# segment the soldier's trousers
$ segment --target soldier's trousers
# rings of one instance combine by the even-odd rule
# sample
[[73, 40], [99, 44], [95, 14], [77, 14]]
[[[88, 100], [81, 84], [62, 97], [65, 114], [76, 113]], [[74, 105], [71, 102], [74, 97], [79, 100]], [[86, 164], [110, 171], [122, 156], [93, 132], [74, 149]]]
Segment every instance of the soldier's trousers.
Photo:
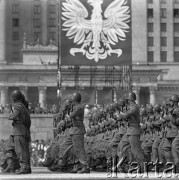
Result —
[[115, 157], [117, 154], [117, 149], [119, 144], [121, 140], [123, 135], [121, 134], [116, 133], [113, 138], [111, 142], [109, 144], [106, 151], [106, 158]]
[[161, 139], [160, 138], [156, 138], [153, 143], [152, 146], [152, 161], [155, 162], [159, 159], [158, 149], [161, 142]]
[[165, 139], [166, 138], [163, 138], [160, 143], [159, 147], [158, 148], [159, 162], [161, 162], [165, 164], [165, 158], [163, 152], [163, 146]]
[[179, 165], [179, 136], [178, 134], [174, 140], [173, 139], [172, 146], [172, 154], [174, 158], [174, 161], [175, 165]]
[[30, 165], [30, 156], [29, 145], [29, 141], [27, 141], [25, 137], [20, 135], [18, 136], [19, 135], [15, 135], [14, 138], [14, 142], [15, 150], [16, 154], [20, 161], [20, 163], [21, 163], [25, 164]]
[[144, 140], [141, 145], [144, 155], [146, 162], [150, 162], [151, 161], [151, 157], [152, 147], [153, 141], [151, 140]]
[[62, 143], [61, 150], [61, 158], [64, 160], [70, 155], [68, 154], [72, 147], [73, 149], [74, 147], [74, 151], [77, 158], [82, 164], [87, 164], [87, 157], [84, 147], [84, 135], [82, 134], [78, 134], [80, 135], [69, 135], [63, 144]]
[[120, 153], [118, 154], [121, 159], [121, 157], [125, 158], [129, 155], [125, 152], [130, 152], [129, 148], [130, 150], [131, 148], [131, 152], [136, 161], [140, 163], [141, 164], [143, 164], [144, 160], [144, 156], [142, 150], [140, 140], [140, 135], [127, 135], [125, 134], [122, 138], [120, 142], [119, 147]]
[[163, 154], [165, 158], [166, 162], [172, 162], [173, 161], [172, 154], [172, 143], [174, 138], [165, 138], [163, 145]]

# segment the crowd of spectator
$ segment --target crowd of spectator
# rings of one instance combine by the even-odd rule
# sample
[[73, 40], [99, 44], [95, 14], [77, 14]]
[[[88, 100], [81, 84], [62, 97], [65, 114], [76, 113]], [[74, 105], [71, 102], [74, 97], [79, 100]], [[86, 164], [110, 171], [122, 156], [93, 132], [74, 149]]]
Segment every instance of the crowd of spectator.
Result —
[[[44, 162], [46, 158], [46, 156], [47, 150], [50, 144], [51, 144], [51, 140], [43, 141], [45, 140], [35, 140], [37, 141], [32, 141], [30, 146], [31, 158], [31, 166], [36, 167], [42, 166], [42, 162]], [[0, 164], [2, 163], [5, 157], [4, 156], [5, 146], [6, 142], [5, 140], [1, 140], [0, 143]]]
[[[55, 114], [59, 112], [59, 107], [56, 105], [54, 103], [50, 109], [48, 105], [47, 104], [45, 108], [42, 108], [40, 104], [40, 103], [36, 105], [38, 106], [34, 107], [33, 107], [32, 103], [29, 103], [29, 110], [30, 114]], [[10, 104], [6, 104], [5, 106], [0, 105], [0, 114], [8, 114], [12, 111], [11, 110]]]

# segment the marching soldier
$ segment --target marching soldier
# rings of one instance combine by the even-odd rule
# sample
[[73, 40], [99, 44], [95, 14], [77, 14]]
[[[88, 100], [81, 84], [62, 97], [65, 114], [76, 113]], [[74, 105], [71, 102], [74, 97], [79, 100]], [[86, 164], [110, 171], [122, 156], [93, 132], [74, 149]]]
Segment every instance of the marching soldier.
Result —
[[59, 166], [63, 166], [64, 165], [64, 161], [69, 152], [71, 148], [74, 148], [74, 151], [77, 158], [81, 164], [82, 166], [82, 170], [79, 170], [77, 166], [77, 168], [72, 170], [73, 173], [90, 173], [90, 171], [87, 160], [87, 156], [84, 147], [84, 134], [86, 133], [84, 123], [83, 125], [84, 113], [84, 107], [81, 103], [81, 95], [80, 93], [76, 93], [73, 97], [73, 101], [75, 105], [75, 107], [74, 111], [67, 117], [71, 119], [73, 126], [70, 131], [69, 135], [61, 146], [62, 153], [60, 158], [59, 165]]
[[[172, 154], [174, 158], [174, 163], [176, 167], [177, 173], [179, 169], [179, 133], [175, 138], [172, 143]], [[177, 127], [179, 130], [179, 108], [176, 108], [173, 112], [173, 117], [172, 121]]]
[[120, 157], [118, 158], [126, 158], [127, 156], [126, 151], [128, 151], [130, 155], [130, 150], [135, 159], [139, 164], [140, 169], [143, 170], [143, 166], [144, 156], [141, 148], [140, 139], [141, 130], [140, 123], [140, 114], [139, 107], [136, 103], [136, 94], [132, 92], [130, 92], [128, 97], [129, 103], [129, 109], [124, 115], [124, 119], [126, 119], [128, 123], [127, 130], [126, 134], [123, 136], [120, 142]]
[[173, 161], [172, 154], [172, 143], [175, 138], [178, 134], [178, 128], [174, 122], [173, 124], [173, 116], [172, 116], [174, 109], [178, 107], [179, 97], [176, 95], [174, 95], [169, 99], [170, 101], [171, 108], [169, 110], [169, 114], [165, 117], [166, 129], [166, 136], [165, 140], [163, 144], [163, 152], [166, 162], [171, 162]]

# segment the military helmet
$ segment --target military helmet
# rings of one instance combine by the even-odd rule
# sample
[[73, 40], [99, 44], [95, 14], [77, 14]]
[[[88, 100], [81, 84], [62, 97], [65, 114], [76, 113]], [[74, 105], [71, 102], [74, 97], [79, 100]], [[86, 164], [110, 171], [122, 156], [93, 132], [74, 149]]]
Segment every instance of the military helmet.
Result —
[[20, 90], [14, 90], [11, 95], [12, 99], [15, 100], [22, 100], [23, 98], [23, 96]]
[[154, 111], [157, 112], [161, 112], [161, 108], [160, 105], [155, 105], [154, 107]]
[[118, 102], [118, 106], [125, 106], [125, 100], [123, 99], [119, 99]]
[[170, 101], [179, 102], [179, 96], [177, 95], [172, 95], [170, 99], [169, 98]]
[[142, 117], [143, 116], [147, 116], [147, 110], [144, 108], [143, 108], [140, 113]]
[[127, 98], [125, 98], [132, 101], [136, 101], [136, 94], [134, 92], [130, 92]]
[[178, 108], [174, 109], [174, 110], [172, 114], [174, 114], [178, 116], [179, 116], [179, 108]]
[[78, 93], [73, 94], [73, 96], [72, 100], [76, 102], [81, 102], [81, 95], [78, 91]]
[[147, 112], [150, 113], [154, 112], [153, 111], [153, 106], [151, 105], [150, 104], [147, 108]]
[[63, 128], [65, 126], [65, 122], [66, 121], [62, 120], [58, 123], [57, 128], [59, 129]]

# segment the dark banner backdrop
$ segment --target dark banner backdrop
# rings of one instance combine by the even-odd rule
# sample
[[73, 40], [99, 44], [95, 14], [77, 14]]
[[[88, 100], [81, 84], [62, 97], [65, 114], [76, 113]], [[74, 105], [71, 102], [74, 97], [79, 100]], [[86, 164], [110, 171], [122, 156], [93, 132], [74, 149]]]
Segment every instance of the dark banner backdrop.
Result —
[[[66, 36], [67, 32], [68, 31], [64, 31], [65, 27], [63, 25], [66, 20], [65, 20], [63, 15], [62, 14], [65, 10], [63, 2], [68, 2], [68, 0], [61, 0], [61, 21], [61, 33], [60, 31], [61, 37], [61, 65], [81, 65], [94, 66], [105, 65], [109, 66], [120, 65], [130, 65], [132, 62], [132, 44], [131, 31], [132, 31], [131, 27], [131, 0], [126, 0], [126, 4], [123, 6], [129, 6], [130, 13], [127, 15], [130, 15], [130, 18], [128, 19], [130, 22], [127, 22], [128, 26], [129, 24], [129, 29], [126, 30], [129, 32], [125, 32], [126, 37], [124, 41], [119, 40], [119, 42], [115, 45], [110, 44], [110, 45], [113, 50], [116, 49], [121, 49], [123, 53], [122, 54], [121, 56], [117, 57], [117, 54], [111, 54], [111, 56], [108, 55], [105, 59], [101, 59], [97, 62], [94, 61], [94, 59], [87, 59], [86, 55], [84, 55], [80, 52], [76, 53], [73, 57], [70, 53], [71, 48], [81, 48], [83, 44], [79, 44], [74, 43], [74, 38], [70, 39]], [[91, 18], [93, 7], [89, 4], [87, 0], [77, 0], [79, 1], [84, 5], [87, 10], [89, 14], [89, 15], [87, 19], [90, 20]], [[114, 2], [114, 0], [104, 0], [102, 6], [102, 12], [103, 20], [105, 20], [104, 15], [105, 10], [107, 9], [110, 4]], [[124, 0], [117, 0], [120, 2], [119, 3], [123, 1]], [[118, 10], [121, 11], [121, 9]], [[91, 46], [92, 42], [90, 45]]]

